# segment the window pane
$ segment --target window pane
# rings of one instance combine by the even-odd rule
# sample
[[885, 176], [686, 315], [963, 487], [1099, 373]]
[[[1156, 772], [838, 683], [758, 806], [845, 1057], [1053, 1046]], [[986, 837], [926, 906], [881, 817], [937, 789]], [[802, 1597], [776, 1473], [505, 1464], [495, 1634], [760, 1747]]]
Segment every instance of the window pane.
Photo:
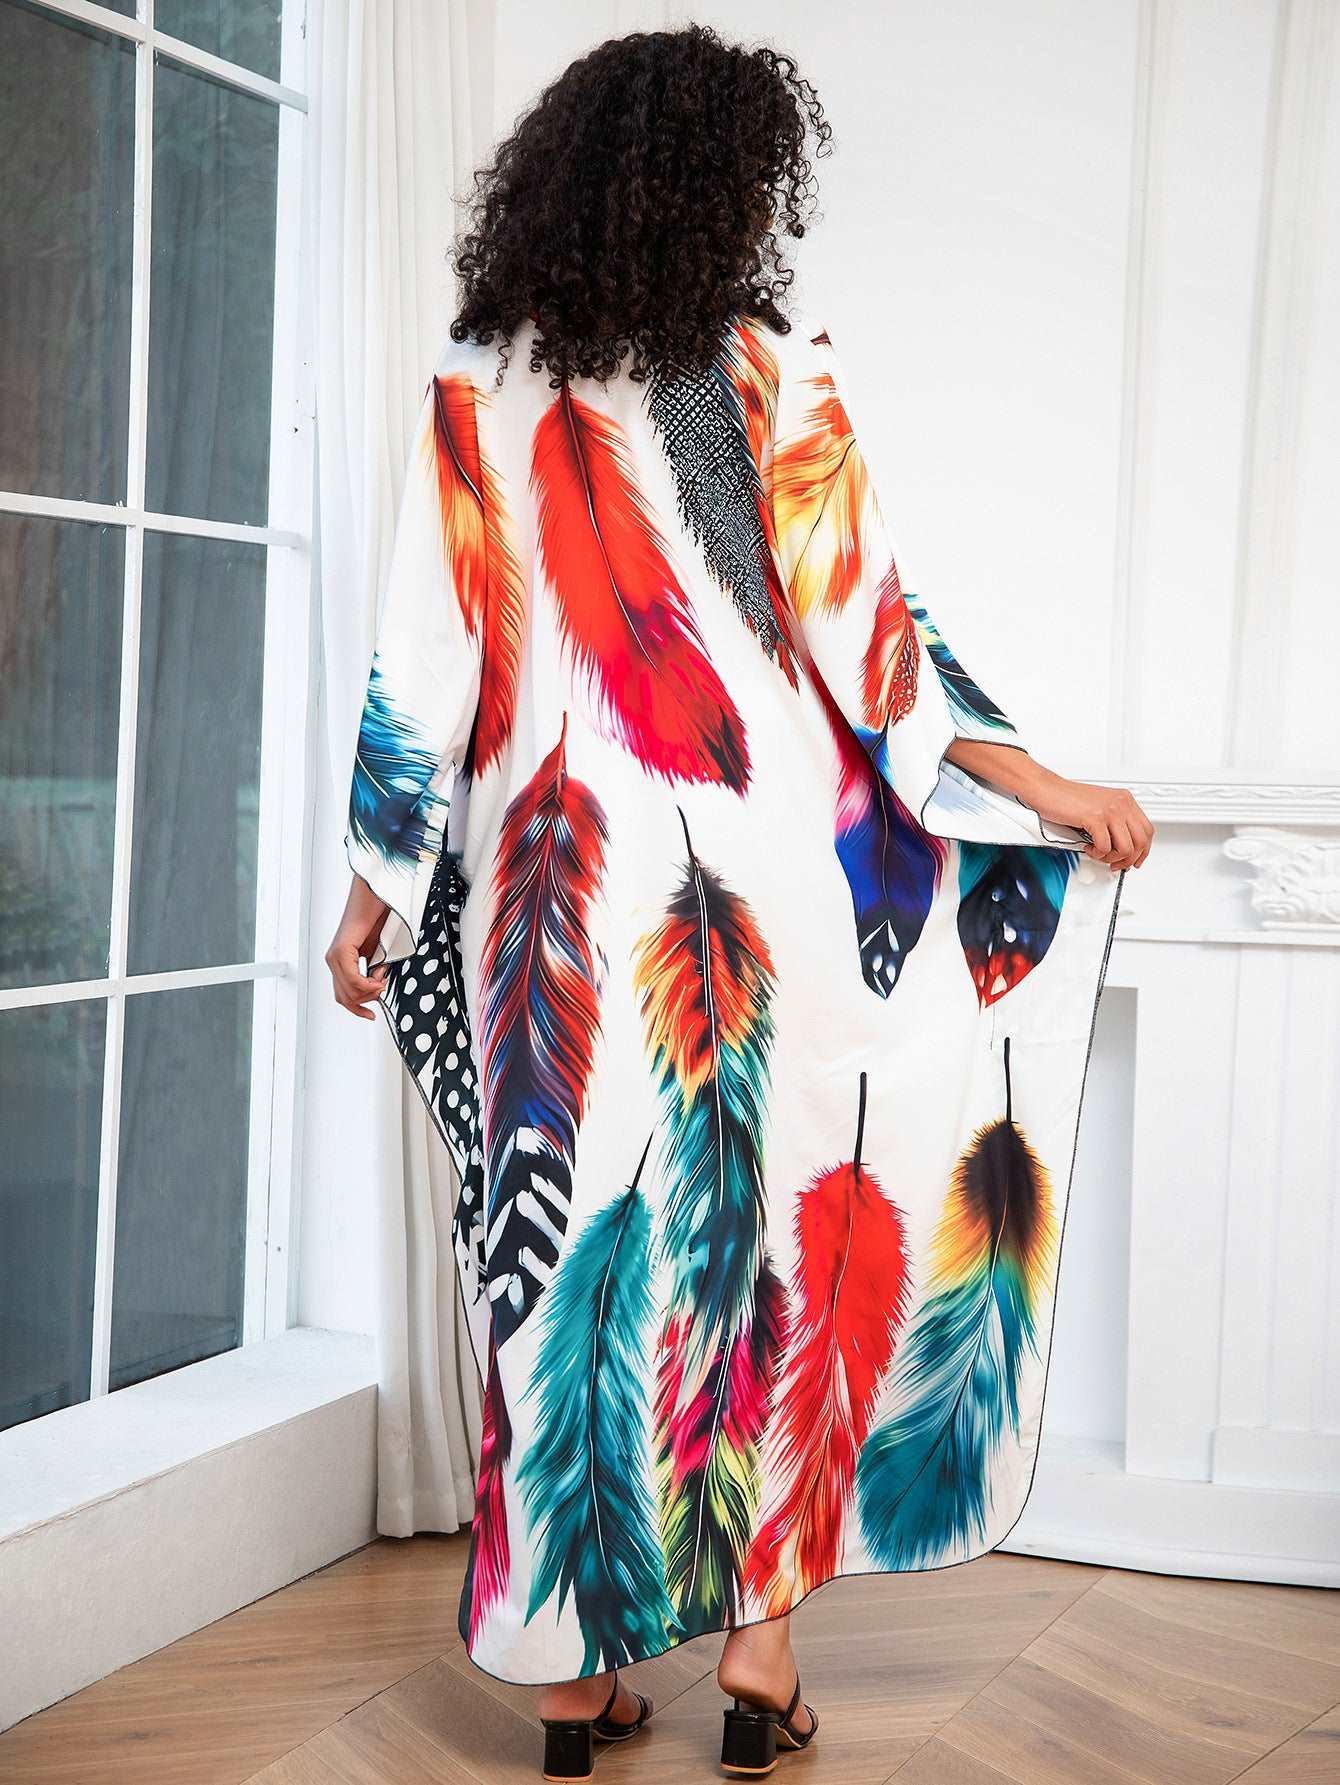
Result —
[[278, 108], [159, 57], [155, 81], [154, 156], [147, 495], [150, 508], [212, 519], [264, 523], [267, 518], [271, 405]]
[[138, 973], [234, 963], [254, 956], [266, 548], [176, 535], [148, 534], [144, 553], [134, 831], [132, 855], [129, 971]]
[[280, 71], [280, 24], [281, 0], [156, 0], [155, 25], [162, 31], [271, 78], [278, 78]]
[[0, 155], [4, 192], [0, 220], [0, 488], [71, 498], [123, 501], [126, 490], [129, 379], [134, 85], [134, 46], [51, 13], [0, 0]]
[[127, 999], [112, 1311], [110, 1387], [117, 1388], [237, 1346], [241, 1341], [253, 986], [248, 983], [136, 995]]
[[89, 1393], [103, 1067], [106, 1005], [99, 1000], [0, 1012], [0, 1270], [0, 1429], [83, 1400]]
[[107, 973], [120, 669], [124, 538], [123, 529], [0, 513], [0, 838], [0, 987], [101, 977]]

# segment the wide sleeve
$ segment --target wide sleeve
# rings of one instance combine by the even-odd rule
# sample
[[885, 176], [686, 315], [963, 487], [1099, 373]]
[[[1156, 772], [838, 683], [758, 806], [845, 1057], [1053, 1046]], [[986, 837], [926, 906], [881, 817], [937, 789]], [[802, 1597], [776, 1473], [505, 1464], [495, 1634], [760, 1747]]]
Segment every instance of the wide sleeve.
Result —
[[1079, 847], [1088, 840], [1085, 832], [1045, 822], [1016, 795], [946, 760], [945, 752], [958, 737], [1025, 748], [1015, 725], [963, 667], [922, 599], [902, 590], [883, 514], [849, 417], [844, 376], [827, 329], [802, 318], [783, 345], [770, 483], [778, 564], [809, 655], [825, 685], [836, 722], [850, 725], [881, 774], [924, 828], [942, 836], [974, 842]]
[[391, 909], [381, 935], [381, 957], [393, 961], [413, 953], [436, 861], [444, 845], [454, 784], [466, 754], [478, 704], [481, 660], [478, 625], [467, 621], [483, 579], [471, 575], [471, 551], [480, 549], [482, 531], [450, 506], [452, 466], [460, 464], [459, 442], [475, 438], [474, 390], [466, 374], [443, 377], [441, 367], [427, 388], [416, 420], [361, 717], [352, 775], [345, 842], [350, 866]]

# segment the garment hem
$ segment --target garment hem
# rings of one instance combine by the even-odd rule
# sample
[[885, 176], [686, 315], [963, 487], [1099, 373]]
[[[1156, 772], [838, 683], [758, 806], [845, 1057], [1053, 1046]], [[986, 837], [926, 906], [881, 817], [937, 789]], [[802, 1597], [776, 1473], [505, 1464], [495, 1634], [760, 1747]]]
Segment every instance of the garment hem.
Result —
[[[774, 1622], [798, 1609], [813, 1594], [838, 1581], [888, 1576], [937, 1573], [966, 1565], [996, 1551], [1012, 1535], [1027, 1508], [1035, 1480], [1055, 1332], [1056, 1302], [1054, 1294], [1038, 1414], [1038, 1442], [1034, 1447], [1028, 1481], [1014, 1517], [997, 1539], [956, 1560], [899, 1568], [885, 1567], [837, 1572], [809, 1588], [784, 1611], [692, 1633], [662, 1647], [617, 1663], [621, 1668], [656, 1659], [702, 1637], [726, 1635], [751, 1625]], [[1057, 1241], [1058, 1259], [1062, 1254], [1071, 1194], [1083, 1103], [1102, 993], [1104, 989], [1125, 877], [1128, 870], [1118, 871], [1093, 998], [1086, 1049], [1075, 1113], [1074, 1132], [1063, 1214]], [[567, 1683], [611, 1670], [606, 1667], [550, 1679], [520, 1678], [493, 1670], [471, 1653], [465, 1620], [459, 1613], [464, 1609], [464, 1591], [456, 1625], [468, 1660], [478, 1671], [503, 1684], [540, 1688]], [[464, 1293], [458, 1259], [457, 1281]]]

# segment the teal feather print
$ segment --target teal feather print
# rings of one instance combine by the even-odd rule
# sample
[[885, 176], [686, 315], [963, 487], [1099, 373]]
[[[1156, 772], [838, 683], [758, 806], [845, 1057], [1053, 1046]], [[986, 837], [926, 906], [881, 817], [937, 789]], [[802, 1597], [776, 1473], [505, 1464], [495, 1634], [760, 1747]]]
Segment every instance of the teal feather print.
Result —
[[1044, 959], [1056, 935], [1069, 881], [1079, 859], [1076, 852], [1040, 846], [987, 845], [965, 842], [960, 844], [958, 934], [983, 1010], [1005, 995]]
[[648, 1411], [643, 1379], [651, 1315], [649, 1208], [638, 1187], [646, 1150], [629, 1189], [590, 1218], [567, 1251], [545, 1299], [531, 1389], [538, 1410], [535, 1433], [516, 1472], [536, 1544], [527, 1621], [557, 1593], [560, 1612], [570, 1592], [585, 1641], [584, 1674], [614, 1668], [665, 1649], [679, 1634], [666, 1589], [651, 1486]]
[[936, 670], [955, 721], [966, 721], [970, 727], [1015, 733], [1015, 726], [977, 685], [954, 656], [918, 598], [905, 593], [904, 600]]
[[903, 1344], [892, 1385], [892, 1411], [869, 1433], [858, 1459], [855, 1488], [862, 1531], [873, 1563], [884, 1570], [933, 1566], [984, 1541], [991, 1504], [991, 1473], [1005, 1438], [1019, 1435], [1021, 1375], [1027, 1359], [1038, 1356], [1040, 1302], [1054, 1281], [1058, 1237], [1049, 1175], [1012, 1118], [1008, 1038], [1004, 1048], [1006, 1115], [980, 1128], [955, 1167], [933, 1244], [926, 1295]]
[[355, 755], [348, 819], [349, 835], [359, 847], [382, 858], [389, 866], [416, 865], [432, 839], [439, 849], [442, 824], [434, 821], [447, 802], [429, 788], [438, 766], [438, 755], [429, 745], [417, 721], [396, 707], [380, 658], [374, 655], [368, 682]]
[[655, 1415], [657, 1473], [668, 1588], [676, 1612], [691, 1634], [735, 1621], [741, 1573], [759, 1501], [761, 1444], [783, 1343], [784, 1293], [764, 1255], [763, 1149], [773, 1027], [771, 1010], [774, 976], [770, 952], [749, 908], [696, 854], [686, 828], [687, 869], [660, 925], [639, 943], [633, 967], [648, 1051], [659, 1085], [665, 1118], [666, 1205], [660, 1241], [672, 1281], [658, 1364]]

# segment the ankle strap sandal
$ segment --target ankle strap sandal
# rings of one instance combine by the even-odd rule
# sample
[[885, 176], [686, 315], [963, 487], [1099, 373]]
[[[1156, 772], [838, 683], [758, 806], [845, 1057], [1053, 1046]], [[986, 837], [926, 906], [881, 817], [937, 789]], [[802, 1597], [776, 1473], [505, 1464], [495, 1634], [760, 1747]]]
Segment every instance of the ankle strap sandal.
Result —
[[610, 1715], [618, 1696], [620, 1682], [616, 1671], [613, 1687], [603, 1710], [593, 1719], [542, 1719], [545, 1735], [543, 1779], [565, 1785], [590, 1778], [594, 1769], [594, 1742], [626, 1742], [642, 1730], [654, 1709], [652, 1701], [634, 1690], [639, 1706], [638, 1718], [628, 1723], [613, 1721]]
[[812, 1742], [818, 1727], [818, 1718], [811, 1705], [803, 1705], [809, 1719], [808, 1729], [799, 1729], [795, 1720], [802, 1703], [800, 1680], [798, 1675], [791, 1700], [784, 1712], [736, 1698], [732, 1708], [725, 1710], [721, 1764], [723, 1771], [731, 1775], [758, 1776], [772, 1772], [781, 1753], [803, 1750]]

